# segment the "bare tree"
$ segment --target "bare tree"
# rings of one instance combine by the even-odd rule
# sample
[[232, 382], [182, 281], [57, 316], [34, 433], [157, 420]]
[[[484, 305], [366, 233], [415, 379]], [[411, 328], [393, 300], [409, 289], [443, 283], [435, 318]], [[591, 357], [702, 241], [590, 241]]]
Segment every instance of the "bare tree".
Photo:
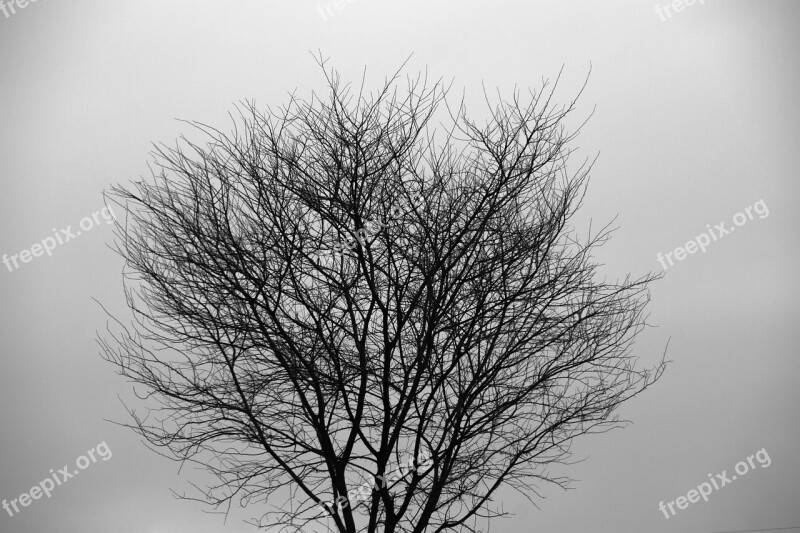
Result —
[[[254, 525], [294, 530], [325, 524], [340, 532], [476, 531], [479, 521], [506, 514], [493, 502], [502, 486], [513, 487], [533, 501], [544, 482], [566, 487], [570, 479], [549, 473], [548, 466], [567, 461], [572, 438], [621, 426], [617, 408], [656, 381], [665, 367], [663, 359], [653, 368], [639, 369], [631, 353], [633, 339], [644, 326], [650, 276], [611, 283], [600, 280], [590, 252], [609, 237], [609, 227], [580, 240], [568, 223], [581, 204], [591, 163], [567, 170], [575, 133], [566, 133], [564, 119], [574, 110], [577, 97], [564, 107], [551, 104], [555, 84], [488, 104], [488, 120], [481, 126], [463, 107], [449, 107], [446, 87], [421, 75], [404, 79], [397, 73], [376, 93], [357, 92], [321, 63], [330, 93], [261, 112], [252, 101], [239, 106], [231, 133], [192, 122], [206, 140], [200, 144], [183, 137], [174, 147], [156, 146], [153, 176], [128, 188], [115, 186], [108, 197], [126, 210], [126, 223], [117, 227], [117, 250], [126, 261], [125, 292], [134, 320], [100, 339], [104, 357], [142, 390], [147, 417], [131, 409], [131, 426], [159, 453], [208, 468], [216, 482], [199, 488], [198, 498], [227, 513], [232, 503], [283, 502], [260, 513]], [[446, 122], [432, 126], [440, 111]]]

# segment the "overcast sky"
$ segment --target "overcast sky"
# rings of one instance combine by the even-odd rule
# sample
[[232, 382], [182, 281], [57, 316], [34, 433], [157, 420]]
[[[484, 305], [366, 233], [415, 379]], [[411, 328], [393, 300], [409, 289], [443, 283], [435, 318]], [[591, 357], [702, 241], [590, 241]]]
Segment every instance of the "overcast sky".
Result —
[[[252, 531], [241, 522], [261, 509], [235, 514], [226, 523], [197, 504], [172, 499], [169, 488], [183, 492], [198, 475], [148, 451], [132, 433], [103, 420], [126, 420], [118, 396], [130, 398], [130, 387], [99, 357], [95, 337], [107, 322], [94, 297], [114, 312], [124, 313], [120, 259], [107, 248], [113, 232], [100, 213], [103, 189], [146, 174], [150, 142], [171, 142], [187, 127], [176, 119], [191, 119], [227, 128], [233, 103], [250, 98], [262, 105], [283, 103], [292, 89], [305, 96], [325, 82], [310, 53], [320, 50], [347, 80], [358, 82], [366, 66], [368, 86], [374, 87], [412, 54], [407, 73], [427, 69], [479, 104], [481, 83], [506, 93], [514, 87], [536, 87], [564, 67], [560, 96], [573, 96], [591, 67], [590, 82], [578, 105], [579, 116], [594, 114], [578, 140], [579, 154], [598, 158], [578, 224], [615, 222], [619, 229], [600, 255], [609, 278], [663, 271], [656, 254], [674, 254], [664, 278], [653, 286], [649, 329], [640, 338], [635, 350], [645, 365], [657, 361], [669, 338], [670, 367], [660, 382], [621, 411], [636, 423], [624, 429], [575, 441], [575, 458], [585, 461], [556, 471], [578, 479], [571, 492], [544, 485], [538, 509], [515, 493], [499, 502], [514, 518], [493, 523], [494, 531], [550, 533], [705, 533], [800, 526], [800, 431], [798, 425], [798, 222], [799, 112], [798, 31], [800, 4], [793, 1], [705, 1], [677, 10], [646, 1], [418, 1], [357, 0], [329, 12], [308, 0], [200, 0], [78, 1], [41, 0], [0, 14], [0, 253], [12, 256], [71, 226], [82, 233], [13, 269], [0, 263], [0, 499], [14, 499], [103, 441], [113, 453], [11, 517], [0, 508], [0, 532], [191, 533]], [[735, 464], [765, 448], [772, 464], [754, 469], [667, 520], [657, 504], [677, 499], [724, 469], [730, 478]], [[694, 254], [675, 261], [674, 249], [725, 220], [729, 228], [736, 215], [760, 201], [767, 209]]]

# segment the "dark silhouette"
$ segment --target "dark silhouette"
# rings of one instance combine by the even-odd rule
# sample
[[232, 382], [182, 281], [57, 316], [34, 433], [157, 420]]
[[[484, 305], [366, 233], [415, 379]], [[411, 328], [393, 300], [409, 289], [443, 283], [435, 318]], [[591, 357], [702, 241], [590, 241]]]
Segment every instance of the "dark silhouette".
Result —
[[[644, 324], [650, 276], [613, 283], [599, 280], [589, 252], [609, 237], [608, 227], [581, 241], [567, 224], [581, 203], [591, 163], [567, 171], [571, 140], [562, 123], [577, 101], [556, 109], [551, 103], [554, 86], [488, 105], [489, 117], [483, 126], [446, 102], [447, 89], [422, 75], [406, 79], [406, 89], [397, 74], [371, 96], [342, 83], [335, 73], [326, 74], [330, 93], [307, 101], [292, 96], [287, 107], [261, 112], [253, 102], [240, 106], [232, 133], [193, 123], [208, 142], [179, 141], [175, 147], [157, 146], [153, 178], [110, 191], [109, 198], [126, 210], [126, 221], [118, 224], [117, 250], [126, 261], [126, 296], [135, 320], [100, 340], [105, 358], [141, 389], [149, 413], [128, 424], [167, 457], [203, 465], [219, 480], [195, 496], [216, 508], [268, 502], [281, 507], [259, 513], [255, 525], [301, 531], [330, 528], [340, 532], [477, 531], [482, 521], [506, 514], [492, 502], [500, 486], [513, 487], [532, 499], [545, 481], [565, 488], [570, 479], [549, 473], [548, 466], [566, 460], [572, 438], [621, 426], [615, 409], [659, 379], [665, 363], [638, 369], [629, 349]], [[448, 121], [436, 132], [429, 126], [439, 113]]]

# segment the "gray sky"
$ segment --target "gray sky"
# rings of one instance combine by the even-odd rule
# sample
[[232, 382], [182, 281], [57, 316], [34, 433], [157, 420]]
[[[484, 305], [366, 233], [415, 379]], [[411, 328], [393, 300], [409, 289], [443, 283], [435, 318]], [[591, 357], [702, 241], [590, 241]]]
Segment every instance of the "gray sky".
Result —
[[[248, 97], [263, 105], [284, 103], [293, 88], [303, 97], [324, 82], [309, 52], [321, 50], [346, 79], [358, 82], [364, 66], [372, 88], [413, 53], [407, 72], [426, 68], [478, 103], [482, 81], [490, 88], [534, 87], [566, 66], [560, 92], [563, 101], [577, 90], [591, 64], [592, 74], [578, 110], [582, 117], [597, 109], [578, 140], [581, 156], [600, 154], [579, 223], [605, 223], [618, 214], [619, 230], [599, 255], [608, 278], [663, 270], [657, 259], [712, 227], [761, 200], [769, 211], [673, 265], [652, 289], [651, 324], [635, 347], [644, 364], [656, 362], [668, 339], [671, 367], [655, 387], [622, 410], [635, 423], [624, 430], [576, 441], [574, 450], [581, 463], [557, 471], [578, 479], [571, 492], [545, 486], [538, 510], [515, 493], [498, 502], [515, 517], [494, 523], [495, 531], [551, 533], [711, 532], [800, 526], [797, 322], [798, 208], [798, 44], [799, 3], [788, 1], [707, 1], [659, 16], [654, 1], [414, 1], [356, 0], [322, 18], [314, 1], [38, 1], [0, 18], [0, 254], [16, 254], [95, 213], [103, 207], [101, 190], [145, 173], [151, 141], [170, 141], [187, 128], [174, 118], [197, 120], [226, 128], [232, 104]], [[103, 420], [125, 418], [117, 396], [130, 397], [130, 388], [100, 359], [94, 339], [106, 320], [92, 296], [117, 313], [124, 312], [120, 259], [106, 248], [113, 232], [101, 217], [73, 239], [12, 271], [0, 263], [0, 499], [13, 499], [105, 440], [113, 454], [11, 517], [0, 508], [1, 532], [188, 533], [251, 531], [239, 520], [260, 510], [232, 515], [227, 524], [198, 505], [173, 499], [168, 488], [183, 491], [199, 476], [147, 451], [134, 435]], [[765, 448], [772, 462], [767, 469], [760, 466], [666, 520], [658, 502], [674, 500], [715, 475]]]

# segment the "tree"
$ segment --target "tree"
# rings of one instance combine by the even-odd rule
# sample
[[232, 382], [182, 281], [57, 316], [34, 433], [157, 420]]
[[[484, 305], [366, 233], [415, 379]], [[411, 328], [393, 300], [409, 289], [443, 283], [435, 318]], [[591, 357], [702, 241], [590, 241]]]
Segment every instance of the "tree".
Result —
[[[308, 531], [310, 524], [325, 524], [340, 532], [476, 531], [478, 521], [506, 514], [492, 504], [500, 487], [512, 487], [532, 499], [544, 482], [566, 487], [570, 479], [549, 473], [548, 466], [568, 459], [572, 438], [621, 426], [616, 408], [654, 383], [664, 370], [664, 359], [653, 368], [639, 369], [630, 349], [644, 325], [650, 275], [611, 283], [600, 279], [590, 253], [610, 236], [608, 227], [582, 240], [567, 224], [582, 203], [591, 163], [567, 170], [575, 133], [567, 134], [564, 121], [578, 100], [557, 109], [551, 102], [558, 79], [523, 99], [517, 90], [510, 100], [487, 101], [489, 117], [484, 126], [447, 102], [447, 88], [423, 75], [405, 80], [397, 73], [375, 94], [356, 93], [320, 60], [330, 90], [326, 98], [291, 99], [285, 107], [260, 111], [252, 101], [241, 105], [231, 133], [193, 122], [206, 143], [182, 139], [173, 147], [155, 146], [153, 176], [129, 187], [115, 186], [107, 196], [127, 211], [126, 223], [118, 226], [116, 251], [126, 260], [125, 294], [134, 319], [100, 340], [104, 358], [116, 365], [120, 374], [144, 388], [147, 417], [131, 409], [131, 426], [156, 450], [176, 460], [197, 463], [217, 477], [215, 483], [199, 489], [199, 499], [217, 508], [287, 498], [282, 507], [262, 513], [253, 524]], [[441, 112], [448, 118], [443, 129], [430, 126]]]

